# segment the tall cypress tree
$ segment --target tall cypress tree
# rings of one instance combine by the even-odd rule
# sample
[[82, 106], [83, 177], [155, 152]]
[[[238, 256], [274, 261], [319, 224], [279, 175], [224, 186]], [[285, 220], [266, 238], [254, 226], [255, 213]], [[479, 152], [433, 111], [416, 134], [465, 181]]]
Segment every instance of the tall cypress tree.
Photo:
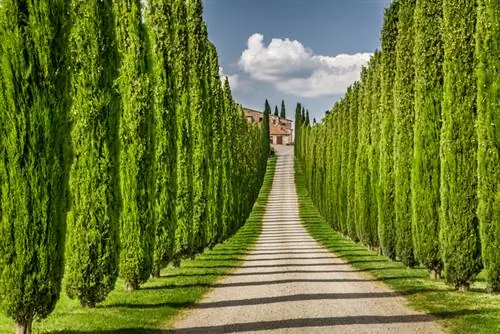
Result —
[[363, 68], [361, 76], [361, 80], [363, 87], [361, 96], [359, 98], [363, 100], [363, 107], [359, 110], [358, 121], [358, 127], [359, 131], [357, 153], [355, 168], [355, 181], [356, 211], [358, 227], [358, 237], [364, 244], [371, 247], [375, 246], [375, 239], [371, 229], [373, 218], [376, 218], [372, 205], [375, 198], [371, 191], [369, 163], [370, 151], [370, 130], [372, 110], [372, 97], [371, 84], [373, 76], [373, 57], [368, 68]]
[[210, 179], [212, 184], [211, 188], [212, 192], [210, 196], [211, 201], [212, 229], [212, 241], [214, 244], [222, 241], [223, 234], [222, 221], [222, 147], [222, 88], [220, 79], [218, 76], [219, 70], [219, 66], [216, 48], [212, 43], [209, 43], [208, 51], [210, 59], [210, 67], [209, 84], [212, 103], [212, 116], [211, 121], [212, 125], [212, 175]]
[[151, 54], [153, 69], [153, 98], [153, 104], [155, 128], [155, 187], [154, 191], [155, 197], [154, 207], [155, 211], [155, 243], [152, 276], [159, 276], [161, 268], [173, 260], [175, 243], [175, 232], [177, 225], [175, 210], [175, 203], [177, 183], [176, 176], [176, 138], [176, 127], [173, 68], [174, 57], [172, 36], [173, 24], [171, 0], [150, 0], [147, 15], [151, 48]]
[[372, 214], [370, 226], [370, 234], [373, 241], [373, 246], [375, 247], [379, 246], [378, 227], [379, 211], [378, 213], [380, 195], [379, 192], [380, 145], [380, 123], [381, 115], [380, 111], [381, 107], [380, 100], [381, 96], [380, 89], [382, 74], [382, 56], [380, 51], [376, 51], [373, 57], [372, 72], [372, 81], [370, 86], [371, 108], [370, 150], [369, 159], [370, 181], [370, 191], [373, 197], [371, 205], [371, 210]]
[[281, 105], [281, 109], [279, 117], [285, 119], [286, 119], [286, 111], [285, 104], [284, 100], [282, 100]]
[[477, 71], [478, 95], [477, 103], [478, 119], [478, 172], [479, 176], [478, 193], [479, 202], [478, 213], [481, 234], [482, 258], [487, 273], [488, 287], [491, 291], [500, 292], [500, 145], [500, 60], [498, 56], [500, 52], [500, 0], [478, 0], [478, 10], [476, 40], [476, 52], [478, 63]]
[[71, 110], [73, 151], [75, 159], [70, 172], [70, 180], [72, 199], [72, 208], [68, 218], [65, 287], [70, 297], [79, 299], [82, 305], [92, 307], [97, 303], [103, 301], [114, 287], [118, 273], [119, 219], [119, 210], [118, 129], [120, 103], [114, 82], [118, 73], [118, 67], [112, 0], [100, 1], [72, 1], [73, 24], [70, 41], [72, 77], [71, 81], [73, 101]]
[[413, 154], [414, 95], [413, 39], [414, 41], [413, 20], [416, 0], [401, 0], [398, 17], [398, 30], [396, 58], [396, 70], [394, 89], [394, 169], [395, 195], [394, 204], [395, 208], [396, 244], [396, 252], [399, 259], [405, 266], [414, 267], [414, 261], [412, 233], [411, 188], [411, 170]]
[[2, 0], [0, 7], [0, 35], [2, 39], [0, 50], [0, 86], [2, 90], [0, 97], [0, 174], [1, 182], [0, 217], [0, 306], [4, 313], [16, 321], [17, 333], [30, 333], [33, 319], [45, 317], [52, 312], [59, 297], [63, 270], [64, 236], [67, 209], [69, 158], [68, 107], [69, 76], [67, 70], [68, 34], [70, 30], [69, 21], [66, 14], [69, 10], [69, 2], [62, 0], [17, 1], [13, 0]]
[[481, 250], [478, 227], [477, 206], [477, 136], [473, 125], [476, 121], [476, 82], [474, 74], [474, 35], [476, 20], [476, 6], [475, 1], [443, 0], [444, 80], [444, 95], [442, 108], [443, 126], [442, 124], [440, 149], [441, 155], [441, 207], [440, 236], [445, 277], [447, 281], [461, 290], [467, 289], [470, 283], [481, 269]]
[[278, 107], [276, 104], [274, 112], [274, 116], [279, 117], [279, 114]]
[[394, 147], [394, 117], [393, 113], [394, 99], [393, 89], [396, 72], [396, 48], [399, 5], [400, 1], [393, 1], [385, 13], [382, 31], [382, 77], [381, 88], [382, 94], [381, 103], [380, 166], [380, 176], [379, 221], [378, 225], [380, 244], [384, 255], [388, 256], [391, 260], [395, 260], [396, 256], [396, 242], [394, 204], [394, 163], [393, 159]]
[[207, 189], [208, 185], [207, 164], [206, 160], [208, 144], [206, 140], [205, 131], [207, 127], [206, 120], [207, 111], [204, 105], [205, 90], [203, 78], [204, 57], [206, 41], [206, 37], [203, 33], [203, 20], [202, 16], [203, 10], [201, 0], [190, 0], [188, 3], [188, 57], [190, 66], [189, 79], [189, 88], [191, 127], [191, 144], [193, 152], [192, 158], [193, 168], [192, 180], [193, 184], [193, 196], [192, 247], [191, 252], [201, 252], [205, 245], [205, 225], [207, 218]]
[[355, 180], [356, 158], [358, 135], [358, 101], [361, 91], [359, 82], [356, 82], [350, 92], [349, 116], [348, 145], [347, 179], [347, 224], [348, 234], [351, 239], [358, 242], [356, 207], [355, 202]]
[[267, 150], [267, 156], [269, 156], [270, 148], [270, 142], [271, 138], [270, 138], [269, 117], [271, 112], [271, 108], [266, 98], [265, 105], [263, 116], [263, 120], [262, 127], [264, 132], [263, 141], [264, 149], [265, 153]]
[[118, 46], [121, 58], [119, 81], [123, 113], [120, 122], [119, 135], [121, 140], [120, 145], [120, 176], [122, 191], [120, 274], [125, 279], [125, 286], [128, 291], [132, 291], [148, 279], [152, 271], [154, 244], [154, 160], [153, 129], [154, 115], [152, 107], [150, 89], [150, 76], [147, 61], [147, 39], [145, 27], [142, 21], [141, 0], [114, 1]]
[[185, 0], [174, 0], [173, 5], [174, 25], [173, 25], [174, 57], [174, 75], [175, 81], [176, 115], [177, 137], [176, 143], [177, 153], [177, 181], [176, 214], [178, 224], [176, 232], [176, 262], [179, 257], [188, 255], [193, 252], [192, 238], [189, 233], [192, 233], [193, 202], [192, 187], [192, 168], [191, 125], [189, 107], [189, 71], [188, 54], [187, 9]]
[[442, 72], [443, 50], [441, 30], [442, 22], [442, 0], [417, 0], [414, 21], [414, 60], [415, 76], [414, 91], [415, 101], [414, 110], [415, 114], [414, 123], [414, 150], [411, 179], [412, 211], [412, 232], [414, 243], [416, 259], [427, 268], [432, 279], [439, 276], [442, 266], [439, 250], [440, 163], [439, 148], [441, 117], [441, 105], [443, 90], [443, 76]]

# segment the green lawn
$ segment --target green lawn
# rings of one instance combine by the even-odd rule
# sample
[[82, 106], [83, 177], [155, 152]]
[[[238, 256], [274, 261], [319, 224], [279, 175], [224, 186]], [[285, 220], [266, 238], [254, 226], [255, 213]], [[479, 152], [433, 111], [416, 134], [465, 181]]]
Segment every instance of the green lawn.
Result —
[[[140, 290], [130, 293], [123, 292], [123, 281], [118, 281], [115, 290], [111, 293], [106, 301], [93, 309], [86, 309], [81, 307], [78, 301], [71, 300], [63, 293], [54, 311], [47, 319], [35, 322], [33, 326], [33, 333], [141, 333], [162, 332], [160, 328], [168, 328], [174, 317], [184, 310], [195, 304], [206, 292], [210, 290], [216, 281], [239, 266], [247, 253], [253, 246], [261, 231], [262, 218], [265, 211], [268, 196], [271, 189], [276, 160], [273, 158], [269, 160], [267, 172], [261, 192], [252, 213], [243, 227], [232, 237], [225, 242], [200, 255], [194, 260], [183, 261], [180, 268], [167, 267], [163, 270], [161, 278], [150, 279]], [[0, 333], [12, 333], [14, 329], [14, 321], [0, 315]]]
[[500, 296], [486, 293], [484, 276], [480, 275], [477, 282], [473, 284], [470, 291], [465, 293], [458, 292], [441, 282], [430, 280], [425, 269], [407, 269], [401, 263], [389, 261], [387, 257], [378, 255], [377, 252], [369, 250], [360, 244], [342, 236], [331, 228], [315, 207], [310, 198], [306, 189], [304, 177], [300, 168], [296, 162], [295, 177], [300, 206], [300, 213], [303, 223], [313, 237], [325, 247], [349, 263], [355, 268], [385, 283], [394, 290], [407, 298], [409, 305], [415, 309], [423, 311], [436, 317], [440, 325], [451, 333], [500, 333]]

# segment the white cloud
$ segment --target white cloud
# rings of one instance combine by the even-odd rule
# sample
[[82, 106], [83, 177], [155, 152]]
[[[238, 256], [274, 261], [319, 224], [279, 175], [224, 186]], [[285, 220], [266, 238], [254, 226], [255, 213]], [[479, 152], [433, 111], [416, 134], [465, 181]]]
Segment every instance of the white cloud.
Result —
[[238, 74], [230, 75], [226, 75], [224, 72], [223, 67], [219, 66], [219, 75], [221, 79], [222, 82], [224, 82], [226, 77], [228, 78], [231, 89], [231, 91], [235, 91], [241, 88], [241, 82], [240, 78]]
[[307, 97], [315, 97], [343, 93], [350, 84], [359, 79], [361, 68], [368, 63], [372, 53], [341, 54], [336, 56], [316, 55], [313, 51], [304, 47], [299, 41], [287, 39], [272, 39], [268, 46], [264, 45], [264, 35], [256, 33], [249, 37], [247, 44], [247, 49], [243, 51], [239, 61], [239, 67], [252, 78], [259, 81], [269, 82], [282, 92]]

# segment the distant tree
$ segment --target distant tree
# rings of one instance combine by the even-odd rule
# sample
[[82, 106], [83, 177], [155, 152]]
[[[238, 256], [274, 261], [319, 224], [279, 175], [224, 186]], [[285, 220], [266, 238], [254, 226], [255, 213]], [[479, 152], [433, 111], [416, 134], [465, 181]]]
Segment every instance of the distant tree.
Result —
[[31, 326], [34, 318], [44, 318], [52, 312], [59, 297], [63, 273], [64, 237], [66, 226], [66, 213], [68, 209], [69, 136], [68, 111], [69, 107], [68, 36], [71, 29], [69, 20], [70, 2], [63, 0], [18, 1], [2, 0], [0, 8], [0, 162], [0, 306], [3, 312], [16, 321], [17, 333], [31, 333]]
[[279, 117], [278, 107], [276, 104], [274, 112], [274, 116]]
[[306, 114], [305, 123], [308, 127], [310, 124], [309, 112], [307, 109]]
[[478, 168], [479, 182], [478, 193], [479, 201], [478, 212], [481, 235], [482, 257], [487, 274], [488, 285], [489, 291], [500, 292], [500, 145], [500, 60], [499, 56], [500, 50], [500, 1], [478, 0], [478, 11], [476, 41], [478, 92], [477, 106], [478, 114]]
[[118, 72], [118, 58], [115, 36], [112, 1], [71, 1], [71, 12], [73, 16], [73, 26], [71, 30], [70, 45], [72, 77], [71, 81], [73, 101], [71, 110], [73, 151], [75, 159], [70, 172], [70, 180], [72, 199], [72, 208], [68, 218], [65, 281], [65, 288], [70, 298], [78, 298], [83, 306], [92, 307], [105, 299], [114, 286], [118, 275], [119, 243], [119, 210], [120, 202], [118, 140], [118, 128], [120, 113], [120, 101], [115, 85]]
[[121, 94], [122, 110], [119, 129], [120, 143], [120, 175], [122, 198], [122, 206], [120, 240], [120, 275], [124, 278], [125, 288], [129, 291], [135, 290], [151, 276], [153, 261], [155, 227], [154, 216], [154, 133], [153, 129], [154, 117], [150, 87], [150, 72], [147, 61], [147, 33], [142, 20], [141, 1], [137, 0], [114, 1], [114, 13], [117, 24], [117, 43], [120, 56], [119, 90]]
[[441, 251], [444, 263], [444, 274], [446, 281], [461, 290], [467, 290], [471, 282], [482, 268], [477, 209], [477, 136], [475, 127], [476, 115], [477, 82], [474, 73], [475, 64], [474, 57], [474, 36], [476, 21], [476, 1], [443, 0], [444, 79], [444, 94], [442, 108], [443, 123], [441, 131], [441, 212], [440, 227]]
[[271, 139], [270, 134], [269, 117], [271, 112], [271, 108], [269, 104], [267, 99], [266, 98], [265, 105], [263, 116], [263, 121], [262, 126], [264, 133], [263, 140], [264, 150], [265, 153], [267, 149], [267, 155], [269, 155], [270, 151], [270, 141]]
[[286, 113], [285, 104], [284, 100], [282, 100], [281, 107], [281, 111], [279, 117], [281, 118], [286, 119]]

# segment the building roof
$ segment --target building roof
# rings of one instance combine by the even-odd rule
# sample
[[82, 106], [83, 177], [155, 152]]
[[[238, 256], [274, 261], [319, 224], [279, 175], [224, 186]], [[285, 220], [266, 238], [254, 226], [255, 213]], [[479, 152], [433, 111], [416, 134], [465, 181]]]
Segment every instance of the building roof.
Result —
[[[243, 107], [244, 112], [247, 113], [257, 113], [263, 115], [263, 112], [255, 110], [249, 108]], [[292, 120], [285, 118], [281, 118], [281, 117], [279, 118], [287, 121], [292, 122], [293, 122]], [[271, 117], [275, 117], [272, 113], [270, 116]]]

